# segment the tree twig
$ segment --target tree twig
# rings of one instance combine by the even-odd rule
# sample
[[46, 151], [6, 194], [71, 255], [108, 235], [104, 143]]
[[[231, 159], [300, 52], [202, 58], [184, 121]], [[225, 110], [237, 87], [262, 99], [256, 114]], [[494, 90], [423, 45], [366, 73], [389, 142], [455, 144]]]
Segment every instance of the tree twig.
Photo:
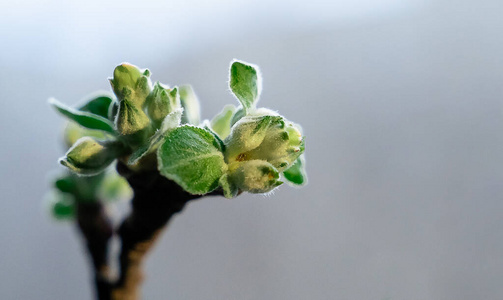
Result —
[[[146, 254], [152, 247], [165, 226], [173, 215], [181, 211], [187, 202], [203, 197], [185, 192], [178, 184], [160, 175], [157, 170], [141, 172], [132, 172], [123, 163], [118, 163], [117, 168], [118, 172], [127, 179], [134, 192], [134, 197], [132, 201], [132, 209], [130, 214], [123, 222], [118, 231], [122, 243], [120, 257], [120, 275], [112, 293], [114, 300], [134, 300], [139, 299], [139, 288], [143, 279], [142, 262]], [[221, 195], [222, 191], [216, 191], [208, 195]]]
[[108, 244], [113, 232], [113, 228], [111, 223], [104, 210], [103, 206], [99, 201], [93, 202], [88, 202], [78, 201], [77, 206], [77, 225], [85, 240], [88, 252], [91, 258], [93, 267], [92, 271], [94, 275], [94, 281], [97, 299], [102, 300], [110, 300], [111, 285], [109, 278], [109, 266], [107, 257], [108, 251]]

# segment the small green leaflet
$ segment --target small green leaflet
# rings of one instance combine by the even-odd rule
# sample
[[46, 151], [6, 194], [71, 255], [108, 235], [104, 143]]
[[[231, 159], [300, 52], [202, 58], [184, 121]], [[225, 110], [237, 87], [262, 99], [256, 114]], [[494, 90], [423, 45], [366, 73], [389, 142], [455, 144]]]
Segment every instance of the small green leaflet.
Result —
[[180, 125], [183, 109], [179, 108], [167, 115], [164, 119], [161, 125], [159, 130], [145, 143], [141, 146], [134, 152], [133, 152], [129, 158], [128, 163], [130, 165], [136, 164], [142, 157], [156, 149], [156, 148], [167, 134], [173, 129]]
[[69, 107], [61, 103], [52, 97], [48, 102], [60, 113], [71, 120], [72, 120], [84, 127], [91, 129], [100, 130], [116, 135], [113, 123], [106, 119], [102, 117], [89, 112], [80, 111]]
[[163, 144], [159, 147], [157, 152], [159, 169], [160, 173], [169, 179], [173, 180], [188, 192], [192, 194], [205, 194], [210, 192], [218, 187], [220, 177], [226, 172], [227, 168], [222, 152], [219, 149], [219, 143], [213, 135], [205, 129], [188, 125], [184, 125], [175, 129], [168, 134], [164, 140]]
[[241, 103], [246, 113], [255, 108], [255, 106], [259, 98], [261, 91], [261, 76], [258, 67], [241, 61], [236, 60], [231, 64], [230, 71], [230, 77], [229, 84], [230, 88], [233, 93]]
[[111, 93], [104, 92], [100, 92], [92, 95], [88, 97], [89, 99], [84, 104], [79, 107], [79, 110], [89, 112], [102, 117], [108, 120], [108, 115], [110, 106], [115, 100]]
[[182, 124], [186, 124], [199, 125], [200, 121], [200, 106], [198, 98], [193, 89], [190, 85], [183, 85], [179, 87], [179, 91], [180, 101], [184, 111], [181, 122]]
[[305, 169], [305, 162], [304, 155], [301, 155], [292, 165], [292, 166], [283, 172], [283, 174], [288, 183], [290, 183], [297, 186], [301, 186], [307, 184], [307, 175]]
[[72, 195], [67, 193], [63, 193], [57, 190], [53, 190], [46, 196], [47, 198], [50, 211], [53, 217], [58, 220], [70, 220], [74, 218], [75, 214], [75, 199]]
[[233, 105], [226, 105], [221, 112], [214, 117], [211, 121], [211, 123], [210, 127], [211, 127], [213, 131], [217, 133], [221, 139], [225, 139], [229, 134], [231, 129], [231, 120], [237, 108]]

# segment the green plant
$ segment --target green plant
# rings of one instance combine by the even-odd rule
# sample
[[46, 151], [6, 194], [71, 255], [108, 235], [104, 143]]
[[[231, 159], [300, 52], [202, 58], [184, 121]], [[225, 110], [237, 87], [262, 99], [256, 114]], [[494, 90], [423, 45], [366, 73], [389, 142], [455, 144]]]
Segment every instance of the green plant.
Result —
[[[137, 299], [141, 274], [141, 262], [159, 233], [172, 216], [181, 210], [188, 201], [207, 195], [221, 195], [231, 199], [243, 192], [268, 193], [286, 181], [295, 186], [302, 186], [307, 180], [304, 168], [304, 140], [300, 127], [272, 110], [256, 107], [261, 91], [261, 77], [257, 66], [236, 60], [231, 63], [229, 83], [230, 89], [239, 101], [241, 106], [228, 105], [210, 121], [200, 121], [198, 100], [191, 86], [169, 87], [158, 82], [152, 86], [149, 69], [142, 70], [130, 64], [124, 63], [116, 67], [110, 82], [114, 94], [103, 93], [93, 96], [78, 108], [70, 108], [53, 99], [49, 101], [57, 110], [71, 121], [65, 135], [69, 149], [59, 162], [67, 168], [66, 174], [55, 181], [55, 190], [52, 194], [52, 207], [56, 217], [67, 218], [75, 215], [93, 260], [98, 299]], [[104, 207], [110, 198], [127, 195], [126, 179], [134, 194], [131, 214], [124, 219], [118, 229], [114, 229]], [[115, 232], [121, 238], [120, 271], [117, 279], [111, 279], [107, 259], [108, 241]], [[121, 177], [117, 176], [111, 165], [115, 167]]]

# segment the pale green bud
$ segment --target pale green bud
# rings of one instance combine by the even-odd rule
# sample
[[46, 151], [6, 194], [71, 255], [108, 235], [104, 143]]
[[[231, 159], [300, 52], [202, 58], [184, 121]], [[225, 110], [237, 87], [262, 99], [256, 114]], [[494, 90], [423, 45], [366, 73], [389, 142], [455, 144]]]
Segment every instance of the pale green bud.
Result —
[[135, 105], [131, 104], [128, 100], [122, 100], [119, 105], [119, 109], [116, 121], [117, 130], [125, 139], [130, 145], [135, 146], [142, 144], [148, 137], [150, 130], [150, 120], [143, 110]]
[[229, 166], [229, 174], [228, 172], [229, 181], [236, 185], [238, 189], [252, 193], [265, 193], [270, 191], [284, 182], [279, 181], [279, 172], [268, 162], [261, 160], [249, 160], [251, 161], [235, 162]]
[[273, 116], [269, 115], [261, 116], [250, 115], [244, 117], [233, 126], [230, 136], [226, 140], [226, 158], [228, 163], [252, 160], [264, 160], [272, 164], [277, 170], [282, 171], [289, 167], [300, 155], [304, 150], [304, 145], [302, 135], [299, 127], [279, 116]]
[[123, 149], [119, 142], [112, 142], [98, 141], [88, 137], [83, 137], [76, 142], [68, 151], [64, 157], [60, 159], [60, 163], [75, 172], [81, 175], [94, 175], [99, 173], [105, 169], [109, 165], [122, 153]]
[[282, 118], [278, 116], [247, 116], [242, 118], [232, 127], [230, 135], [226, 139], [226, 158], [229, 164], [236, 160], [239, 161], [250, 160], [240, 155], [259, 147], [268, 133], [269, 128], [272, 126], [277, 126], [278, 122], [282, 122]]
[[157, 129], [161, 123], [166, 116], [173, 111], [181, 107], [180, 100], [179, 92], [177, 86], [172, 89], [165, 87], [160, 83], [158, 81], [154, 86], [153, 90], [147, 98], [146, 106], [147, 108], [147, 112], [150, 118], [154, 123]]
[[113, 77], [110, 81], [112, 88], [117, 97], [120, 101], [124, 100], [128, 100], [136, 106], [141, 107], [145, 104], [146, 98], [150, 93], [151, 89], [151, 83], [149, 78], [150, 72], [148, 69], [142, 70], [135, 66], [127, 63], [123, 63], [115, 68]]

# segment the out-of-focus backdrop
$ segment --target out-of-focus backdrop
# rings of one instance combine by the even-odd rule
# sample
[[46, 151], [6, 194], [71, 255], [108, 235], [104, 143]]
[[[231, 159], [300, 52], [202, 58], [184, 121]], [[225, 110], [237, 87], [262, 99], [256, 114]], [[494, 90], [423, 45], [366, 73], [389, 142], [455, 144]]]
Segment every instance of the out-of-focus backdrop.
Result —
[[72, 105], [96, 89], [110, 89], [107, 80], [116, 64], [126, 61], [151, 69], [154, 79], [170, 84], [192, 83], [201, 100], [203, 118], [211, 118], [226, 103], [237, 103], [227, 89], [228, 65], [233, 57], [260, 65], [265, 80], [260, 105], [273, 108], [303, 126], [307, 139], [306, 150], [309, 185], [301, 190], [283, 186], [272, 196], [243, 195], [236, 199], [208, 198], [191, 204], [175, 218], [146, 262], [147, 279], [142, 290], [145, 299], [503, 299], [503, 8], [500, 1], [422, 1], [418, 0], [290, 1], [84, 1], [76, 2], [51, 0], [9, 1], [0, 1], [0, 274], [0, 299], [91, 299], [90, 275], [81, 242], [74, 227], [52, 221], [43, 208], [42, 197], [48, 189], [47, 172], [58, 168], [57, 159], [64, 152], [58, 141], [63, 121], [46, 103], [50, 95]]

